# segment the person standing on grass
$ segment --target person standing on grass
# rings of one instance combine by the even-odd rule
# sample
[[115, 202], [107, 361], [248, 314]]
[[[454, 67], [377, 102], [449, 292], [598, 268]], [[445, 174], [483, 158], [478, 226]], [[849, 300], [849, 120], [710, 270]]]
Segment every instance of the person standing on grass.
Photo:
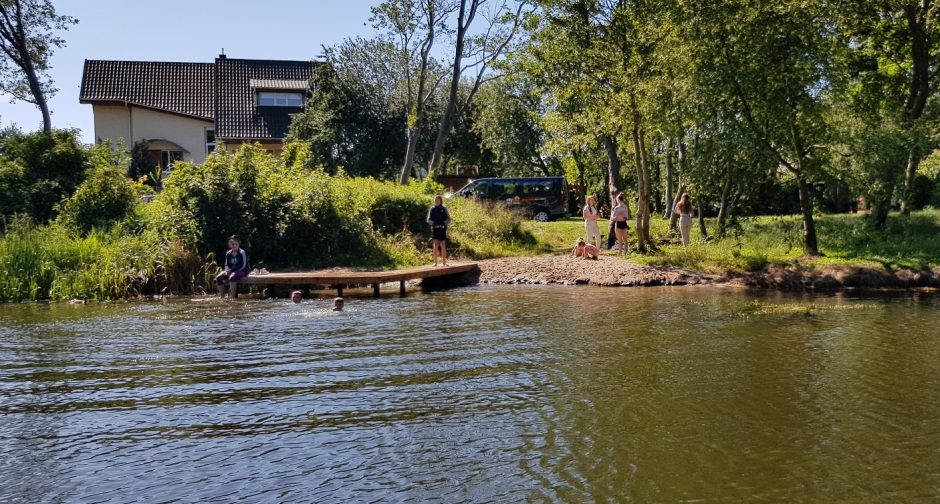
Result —
[[434, 267], [438, 266], [438, 257], [440, 256], [443, 266], [447, 267], [446, 233], [451, 220], [447, 208], [443, 206], [443, 201], [442, 196], [438, 195], [434, 197], [434, 205], [430, 208], [427, 219], [427, 223], [431, 228]]
[[231, 290], [232, 298], [235, 295], [238, 281], [248, 276], [249, 270], [248, 254], [245, 250], [240, 248], [240, 238], [236, 235], [232, 235], [228, 241], [229, 250], [226, 253], [223, 271], [216, 276], [216, 283], [219, 289], [221, 298], [224, 298], [227, 292]]
[[595, 197], [592, 195], [587, 197], [587, 204], [582, 211], [582, 216], [584, 220], [586, 243], [592, 243], [598, 247], [602, 245], [601, 237], [598, 225], [598, 221], [600, 214]]
[[690, 244], [690, 235], [692, 224], [692, 206], [690, 202], [690, 198], [688, 193], [683, 193], [674, 210], [675, 214], [680, 215], [679, 226], [683, 245], [686, 246]]
[[629, 252], [627, 242], [629, 231], [629, 226], [628, 222], [629, 216], [629, 211], [624, 199], [623, 193], [620, 193], [615, 197], [616, 205], [611, 212], [610, 220], [614, 225], [614, 230], [617, 242], [617, 248], [624, 254]]

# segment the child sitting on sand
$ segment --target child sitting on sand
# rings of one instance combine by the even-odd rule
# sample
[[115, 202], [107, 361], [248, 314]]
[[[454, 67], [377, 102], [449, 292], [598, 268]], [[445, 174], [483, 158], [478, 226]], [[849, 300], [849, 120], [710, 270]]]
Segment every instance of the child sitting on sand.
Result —
[[591, 259], [595, 260], [599, 259], [600, 249], [595, 245], [587, 243], [581, 238], [579, 238], [571, 253], [571, 257], [579, 257], [583, 259]]

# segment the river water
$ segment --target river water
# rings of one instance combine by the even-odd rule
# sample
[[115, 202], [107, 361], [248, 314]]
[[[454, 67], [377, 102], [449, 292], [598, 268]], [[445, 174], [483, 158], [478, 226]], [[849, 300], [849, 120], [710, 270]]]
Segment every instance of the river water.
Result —
[[926, 502], [940, 499], [940, 300], [912, 295], [886, 299], [791, 295], [708, 288], [480, 287], [404, 297], [349, 299], [346, 313], [329, 313], [326, 299], [294, 305], [282, 300], [223, 302], [211, 299], [93, 305], [0, 305], [0, 502], [403, 502]]

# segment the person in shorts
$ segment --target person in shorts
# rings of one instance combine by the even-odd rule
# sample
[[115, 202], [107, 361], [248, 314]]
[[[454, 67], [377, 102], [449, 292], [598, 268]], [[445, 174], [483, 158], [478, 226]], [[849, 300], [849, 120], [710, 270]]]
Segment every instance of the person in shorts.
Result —
[[625, 203], [623, 193], [619, 193], [615, 199], [616, 205], [611, 212], [610, 220], [614, 225], [614, 229], [617, 241], [617, 248], [625, 255], [628, 251], [627, 239], [629, 234], [629, 226], [628, 222], [629, 214], [629, 210]]
[[227, 292], [231, 291], [233, 298], [238, 281], [247, 277], [249, 273], [248, 253], [240, 247], [240, 238], [236, 235], [232, 235], [228, 241], [229, 250], [226, 252], [223, 271], [218, 274], [215, 279], [220, 293], [220, 297], [224, 298]]
[[440, 257], [443, 266], [447, 266], [446, 233], [451, 220], [448, 210], [443, 204], [443, 198], [438, 194], [434, 199], [434, 205], [430, 208], [427, 219], [427, 222], [431, 229], [434, 266], [437, 267], [438, 263], [438, 257]]

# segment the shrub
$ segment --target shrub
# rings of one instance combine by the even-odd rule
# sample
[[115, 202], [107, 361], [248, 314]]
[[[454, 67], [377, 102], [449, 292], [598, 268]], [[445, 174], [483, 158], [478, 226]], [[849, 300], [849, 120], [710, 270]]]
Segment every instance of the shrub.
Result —
[[137, 196], [121, 167], [112, 165], [96, 166], [73, 195], [58, 206], [59, 220], [68, 228], [84, 234], [96, 227], [107, 228], [128, 215], [134, 207]]
[[89, 152], [80, 145], [75, 132], [68, 130], [55, 130], [48, 133], [40, 132], [24, 134], [16, 131], [0, 139], [0, 194], [4, 195], [0, 207], [0, 214], [7, 215], [26, 213], [38, 222], [44, 222], [55, 216], [54, 207], [63, 197], [71, 195], [82, 181], [88, 162]]

